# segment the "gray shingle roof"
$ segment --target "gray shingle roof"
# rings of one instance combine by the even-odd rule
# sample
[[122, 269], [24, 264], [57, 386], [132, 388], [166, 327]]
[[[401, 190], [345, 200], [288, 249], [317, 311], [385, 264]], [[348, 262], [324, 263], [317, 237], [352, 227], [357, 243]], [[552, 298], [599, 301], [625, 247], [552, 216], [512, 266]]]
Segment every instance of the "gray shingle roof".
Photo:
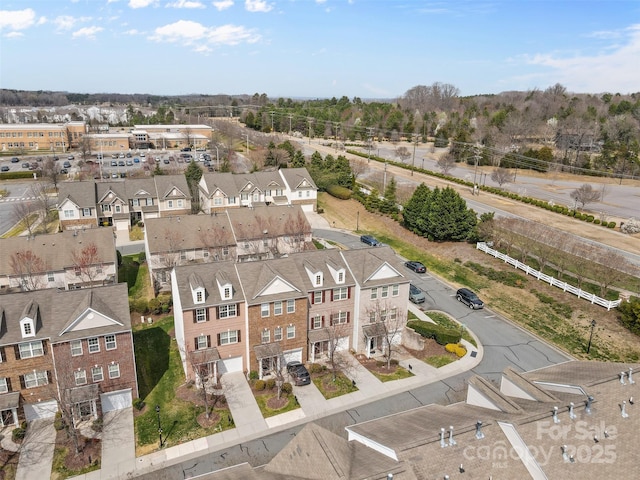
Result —
[[0, 275], [15, 275], [11, 265], [11, 258], [18, 252], [29, 250], [41, 259], [46, 267], [44, 271], [58, 271], [74, 265], [73, 258], [74, 251], [78, 250], [92, 243], [96, 245], [99, 263], [115, 263], [115, 242], [112, 230], [105, 228], [89, 228], [91, 229], [67, 231], [49, 235], [40, 235], [30, 239], [26, 237], [12, 237], [0, 240]]
[[402, 261], [390, 247], [384, 246], [350, 250], [346, 250], [341, 252], [349, 266], [356, 280], [362, 288], [366, 288], [380, 284], [388, 283], [388, 279], [375, 280], [370, 277], [382, 266], [387, 264], [399, 274], [399, 283], [407, 283], [411, 280], [403, 273], [404, 269]]
[[[290, 258], [282, 258], [272, 260], [241, 263], [237, 264], [236, 266], [245, 294], [248, 305], [256, 305], [276, 300], [282, 300], [299, 298], [307, 296], [305, 291], [303, 282], [296, 265]], [[273, 282], [276, 277], [290, 285], [292, 291], [269, 295], [261, 294]]]
[[[64, 291], [53, 289], [11, 294], [0, 295], [0, 311], [4, 311], [6, 330], [1, 332], [0, 345], [10, 345], [23, 341], [19, 324], [25, 307], [32, 302], [37, 303], [38, 307], [39, 319], [35, 339], [50, 339], [53, 343], [85, 337], [89, 335], [101, 335], [129, 330], [131, 327], [126, 283], [112, 285], [87, 289]], [[105, 326], [94, 328], [89, 332], [85, 330], [69, 332], [62, 335], [62, 331], [89, 307], [117, 322], [110, 326]]]
[[92, 181], [87, 181], [83, 182], [64, 182], [59, 185], [58, 204], [59, 206], [66, 199], [70, 200], [81, 208], [95, 208], [96, 202], [96, 184]]
[[[175, 268], [177, 283], [181, 302], [184, 309], [195, 308], [190, 284], [190, 280], [196, 275], [199, 279], [200, 285], [205, 287], [205, 300], [204, 304], [198, 304], [197, 307], [217, 305], [224, 303], [238, 303], [244, 301], [243, 293], [238, 276], [235, 269], [235, 263], [228, 261], [223, 262], [218, 262], [180, 266]], [[216, 279], [221, 272], [232, 287], [232, 299], [222, 299]]]
[[229, 220], [225, 214], [217, 215], [185, 215], [177, 217], [166, 217], [146, 220], [145, 225], [146, 237], [151, 254], [172, 251], [176, 251], [176, 246], [181, 250], [188, 250], [209, 247], [209, 248], [235, 245], [236, 243]]
[[292, 190], [305, 187], [300, 187], [300, 185], [304, 180], [310, 184], [310, 188], [317, 189], [317, 187], [306, 168], [302, 167], [300, 168], [290, 168], [280, 169], [279, 172], [284, 176], [285, 180]]
[[272, 238], [287, 235], [295, 235], [301, 232], [311, 233], [311, 227], [304, 213], [299, 205], [283, 206], [272, 205], [247, 208], [239, 208], [227, 209], [226, 213], [233, 229], [237, 241], [246, 240], [261, 239], [267, 236]]

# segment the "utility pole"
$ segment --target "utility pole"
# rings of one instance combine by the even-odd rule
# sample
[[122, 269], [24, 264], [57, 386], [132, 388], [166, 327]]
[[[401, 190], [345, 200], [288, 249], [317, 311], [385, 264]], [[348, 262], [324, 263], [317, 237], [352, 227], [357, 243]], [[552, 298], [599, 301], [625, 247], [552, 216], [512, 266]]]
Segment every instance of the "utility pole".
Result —
[[474, 148], [475, 152], [474, 153], [475, 164], [474, 177], [474, 194], [476, 191], [477, 186], [476, 179], [477, 172], [479, 160], [481, 158], [480, 149], [481, 148], [479, 143], [476, 143], [475, 147]]
[[367, 140], [368, 154], [368, 158], [367, 156], [368, 163], [370, 163], [370, 159], [372, 144], [372, 138], [373, 128], [371, 127], [367, 127]]
[[271, 128], [272, 128], [271, 132], [274, 133], [274, 116], [275, 112], [270, 112], [271, 118]]
[[307, 118], [309, 133], [309, 145], [311, 142], [311, 133], [312, 135], [311, 127], [313, 122], [313, 118], [309, 117]]
[[415, 164], [415, 158], [416, 148], [418, 140], [418, 135], [416, 134], [412, 134], [414, 140], [413, 151], [412, 167], [411, 172], [411, 176], [415, 175], [414, 174]]
[[291, 135], [292, 127], [292, 121], [293, 115], [291, 114], [288, 115], [289, 119], [289, 124], [290, 122], [289, 129], [289, 135]]
[[249, 136], [248, 134], [244, 134], [244, 135], [246, 138], [246, 153], [248, 156], [249, 150]]

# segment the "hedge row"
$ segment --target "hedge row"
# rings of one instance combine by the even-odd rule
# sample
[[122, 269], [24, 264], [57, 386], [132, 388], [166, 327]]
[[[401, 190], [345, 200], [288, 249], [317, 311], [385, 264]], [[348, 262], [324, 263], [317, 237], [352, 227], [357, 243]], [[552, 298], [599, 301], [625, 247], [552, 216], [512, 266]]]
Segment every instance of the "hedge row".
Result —
[[338, 185], [330, 185], [326, 188], [326, 192], [332, 196], [344, 200], [350, 199], [353, 192], [349, 189], [345, 187]]
[[[34, 171], [16, 171], [12, 172], [6, 172], [0, 173], [0, 180], [21, 179], [33, 179]], [[38, 171], [38, 179], [41, 176]]]
[[456, 329], [451, 329], [435, 324], [418, 320], [414, 320], [407, 323], [407, 326], [412, 329], [417, 333], [426, 338], [434, 339], [439, 345], [455, 344], [459, 343], [461, 339], [461, 332]]
[[[598, 221], [591, 215], [578, 212], [565, 206], [552, 204], [546, 201], [530, 197], [525, 197], [515, 193], [509, 192], [497, 187], [487, 186], [479, 186], [480, 190], [514, 200], [540, 207], [550, 211], [568, 216], [591, 223], [600, 224], [605, 227], [612, 229], [616, 227], [616, 222], [602, 222]], [[450, 176], [445, 174], [407, 165], [403, 163], [391, 161], [377, 156], [370, 156], [372, 160], [410, 170], [412, 170], [461, 185], [473, 188], [474, 183], [465, 180]], [[353, 150], [347, 150], [348, 153], [362, 157], [367, 157], [367, 155], [361, 152]]]

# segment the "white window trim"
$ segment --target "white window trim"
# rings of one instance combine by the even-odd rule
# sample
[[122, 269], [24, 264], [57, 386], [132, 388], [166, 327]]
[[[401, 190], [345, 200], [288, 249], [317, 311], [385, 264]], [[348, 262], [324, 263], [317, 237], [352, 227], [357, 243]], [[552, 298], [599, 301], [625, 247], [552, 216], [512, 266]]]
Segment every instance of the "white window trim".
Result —
[[[99, 339], [98, 337], [88, 338], [88, 349], [89, 353], [99, 353], [100, 351], [100, 344]], [[97, 349], [92, 350], [92, 344], [91, 342], [95, 339], [95, 343], [94, 347], [97, 347]]]
[[265, 303], [261, 304], [261, 317], [264, 318], [269, 317], [270, 315], [270, 304], [268, 303]]
[[[70, 342], [71, 354], [73, 356], [81, 356], [83, 353], [83, 348], [82, 341], [80, 340], [73, 340]], [[74, 349], [76, 351], [77, 353], [74, 353]], [[79, 351], [78, 353], [78, 348], [76, 347], [79, 347]]]
[[[118, 363], [113, 363], [115, 364], [110, 364], [108, 367], [108, 374], [110, 379], [119, 378], [120, 376], [120, 368]], [[113, 372], [117, 372], [117, 375], [114, 375]]]
[[294, 299], [290, 299], [288, 300], [287, 301], [287, 312], [288, 314], [295, 313], [295, 301]]
[[295, 325], [290, 325], [288, 326], [287, 327], [286, 337], [287, 339], [291, 339], [295, 338]]
[[91, 372], [92, 380], [95, 384], [104, 380], [104, 374], [102, 366], [95, 367], [95, 366], [91, 368]]
[[[116, 336], [117, 335], [114, 334], [110, 335], [105, 335], [105, 349], [108, 351], [117, 349], [117, 343]], [[113, 337], [113, 341], [109, 341], [108, 339], [109, 337]]]
[[76, 387], [77, 386], [79, 386], [87, 384], [87, 381], [86, 370], [78, 370], [74, 372], [74, 378]]

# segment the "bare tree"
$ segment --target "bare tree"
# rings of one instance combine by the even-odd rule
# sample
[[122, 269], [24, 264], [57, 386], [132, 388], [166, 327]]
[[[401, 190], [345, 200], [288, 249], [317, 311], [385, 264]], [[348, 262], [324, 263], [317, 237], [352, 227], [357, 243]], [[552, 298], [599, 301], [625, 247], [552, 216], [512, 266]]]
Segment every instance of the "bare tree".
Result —
[[590, 184], [584, 184], [572, 192], [571, 191], [570, 197], [577, 203], [575, 204], [580, 204], [581, 208], [584, 208], [587, 204], [599, 201], [603, 192], [594, 189]]
[[385, 301], [378, 300], [365, 313], [369, 322], [376, 324], [378, 337], [383, 341], [383, 350], [386, 357], [387, 369], [390, 368], [393, 352], [397, 349], [396, 345], [400, 343], [399, 340], [407, 320], [407, 316], [406, 312], [398, 311], [397, 307]]
[[[201, 394], [205, 409], [205, 415], [207, 419], [210, 418], [211, 411], [215, 406], [217, 396], [210, 394], [208, 390], [211, 378], [214, 373], [212, 370], [214, 364], [220, 358], [215, 348], [210, 347], [203, 350], [188, 351], [185, 355], [194, 374], [196, 380], [196, 384]], [[213, 379], [217, 382], [217, 379]]]
[[604, 297], [609, 287], [615, 283], [621, 280], [626, 276], [625, 271], [629, 270], [631, 265], [626, 258], [611, 250], [597, 254], [597, 261], [592, 264], [593, 276], [600, 286], [600, 295]]
[[351, 170], [354, 180], [358, 180], [356, 179], [367, 171], [367, 166], [366, 162], [362, 159], [358, 158], [353, 158], [355, 159], [350, 160], [350, 164]]
[[209, 254], [208, 260], [204, 261], [216, 261], [223, 257], [222, 252], [224, 247], [231, 248], [227, 244], [225, 231], [220, 228], [214, 227], [202, 230], [198, 233], [199, 239], [204, 248], [206, 248]]
[[183, 238], [180, 232], [176, 229], [165, 228], [164, 235], [167, 246], [167, 250], [161, 254], [160, 262], [166, 268], [170, 269], [176, 266], [180, 265], [180, 254]]
[[37, 255], [31, 250], [19, 250], [11, 255], [9, 262], [10, 269], [13, 274], [20, 277], [22, 291], [31, 291], [44, 288], [43, 274], [47, 271], [47, 267], [43, 259]]
[[446, 153], [437, 161], [437, 165], [444, 175], [448, 175], [450, 171], [455, 168], [455, 157], [450, 153]]
[[407, 147], [403, 146], [400, 146], [396, 148], [395, 153], [396, 157], [397, 157], [404, 163], [410, 156], [411, 158], [411, 153]]
[[71, 256], [74, 268], [84, 282], [88, 282], [90, 287], [93, 287], [94, 280], [97, 278], [102, 267], [99, 250], [96, 244], [92, 242], [86, 245], [81, 248], [79, 247], [73, 250]]
[[29, 236], [33, 235], [34, 228], [38, 219], [37, 209], [36, 208], [34, 202], [29, 201], [25, 202], [18, 202], [13, 205], [12, 217], [15, 222], [23, 227], [27, 230]]
[[50, 157], [45, 160], [43, 167], [43, 176], [48, 177], [51, 182], [56, 190], [57, 192], [57, 186], [59, 182], [60, 176], [60, 172], [58, 168], [54, 159]]
[[505, 184], [510, 183], [513, 179], [513, 175], [510, 170], [500, 167], [493, 170], [490, 177], [493, 181], [497, 183], [501, 188]]
[[340, 353], [345, 347], [344, 343], [346, 338], [348, 340], [351, 330], [351, 326], [343, 320], [342, 312], [330, 314], [330, 326], [325, 327], [327, 334], [327, 359], [332, 372], [333, 380], [336, 380], [338, 372], [342, 372], [346, 374], [351, 367], [351, 363], [344, 358]]
[[38, 206], [43, 213], [43, 221], [46, 225], [51, 217], [51, 213], [54, 202], [48, 193], [49, 186], [44, 183], [40, 182], [31, 186], [30, 190], [32, 195], [36, 198], [36, 202]]
[[311, 233], [311, 227], [304, 214], [300, 210], [295, 217], [289, 216], [286, 220], [283, 227], [284, 235], [284, 242], [289, 246], [291, 254], [304, 251], [306, 242], [307, 235]]

